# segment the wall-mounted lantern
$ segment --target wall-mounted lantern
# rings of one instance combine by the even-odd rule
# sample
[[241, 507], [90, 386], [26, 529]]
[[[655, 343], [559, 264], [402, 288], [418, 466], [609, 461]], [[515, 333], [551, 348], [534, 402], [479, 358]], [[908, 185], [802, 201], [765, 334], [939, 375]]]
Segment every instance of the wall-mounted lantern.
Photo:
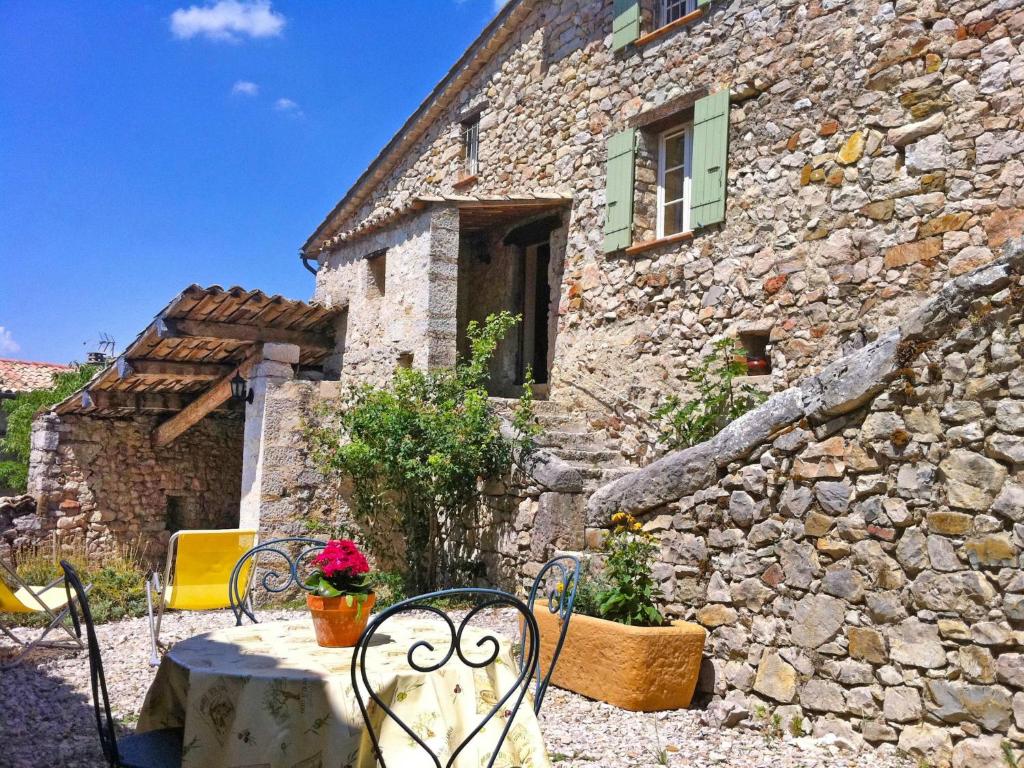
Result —
[[252, 404], [254, 400], [254, 390], [250, 389], [247, 390], [247, 384], [244, 378], [240, 374], [236, 372], [235, 376], [230, 380], [231, 396], [232, 401], [237, 402], [244, 402]]

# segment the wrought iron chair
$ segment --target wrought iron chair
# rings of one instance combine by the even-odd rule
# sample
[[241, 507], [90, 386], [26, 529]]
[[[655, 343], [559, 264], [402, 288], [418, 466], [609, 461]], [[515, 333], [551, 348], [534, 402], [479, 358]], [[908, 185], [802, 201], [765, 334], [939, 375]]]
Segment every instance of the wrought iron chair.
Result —
[[[264, 542], [250, 549], [242, 555], [235, 565], [229, 581], [229, 594], [230, 606], [236, 618], [236, 625], [241, 625], [245, 616], [254, 623], [258, 623], [254, 613], [251, 599], [253, 586], [258, 583], [269, 593], [283, 593], [294, 587], [309, 591], [299, 573], [299, 569], [309, 564], [311, 559], [325, 547], [327, 542], [317, 539], [301, 537], [287, 537]], [[275, 558], [280, 561], [277, 566], [280, 570], [267, 569], [263, 563], [269, 558]]]
[[[94, 710], [101, 746], [105, 759], [110, 768], [180, 768], [182, 760], [183, 728], [163, 729], [128, 735], [118, 739], [107, 690], [99, 645], [96, 636], [86, 590], [74, 568], [66, 561], [61, 561], [71, 618], [76, 636], [81, 639], [84, 622], [89, 656], [90, 677]], [[77, 607], [72, 601], [72, 589], [77, 600]], [[78, 609], [83, 616], [79, 620]]]
[[[535, 609], [538, 597], [546, 594], [549, 613], [558, 614], [560, 621], [560, 629], [549, 666], [546, 671], [541, 669], [540, 654], [537, 654], [535, 671], [534, 706], [535, 712], [539, 714], [554, 669], [564, 644], [572, 614], [577, 590], [581, 575], [581, 565], [578, 557], [571, 555], [563, 555], [554, 558], [544, 565], [534, 581], [528, 597], [527, 604], [532, 613]], [[522, 641], [525, 648], [526, 628], [524, 624]], [[525, 664], [525, 654], [520, 664]]]
[[[525, 603], [515, 596], [498, 590], [477, 588], [459, 588], [424, 594], [397, 603], [381, 613], [367, 626], [354, 649], [351, 668], [352, 686], [380, 768], [388, 768], [380, 743], [380, 732], [375, 729], [368, 708], [375, 705], [430, 757], [432, 763], [417, 761], [416, 765], [431, 765], [442, 768], [441, 759], [413, 729], [402, 720], [372, 686], [366, 670], [366, 656], [375, 639], [395, 616], [412, 613], [426, 613], [440, 618], [450, 633], [451, 641], [447, 649], [437, 649], [427, 640], [418, 640], [409, 647], [406, 656], [408, 665], [420, 673], [430, 673], [439, 670], [455, 657], [469, 668], [480, 669], [491, 665], [501, 652], [500, 643], [495, 635], [487, 635], [474, 642], [475, 649], [485, 649], [486, 658], [474, 659], [463, 646], [463, 633], [476, 615], [486, 608], [499, 607], [511, 608], [521, 613], [524, 629], [523, 663], [514, 682], [464, 740], [452, 750], [444, 768], [450, 768], [470, 743], [498, 713], [502, 712], [506, 721], [488, 761], [480, 768], [492, 768], [501, 753], [501, 747], [529, 688], [530, 672], [535, 667], [538, 650], [539, 633], [535, 618]], [[458, 624], [436, 605], [437, 600], [454, 599], [473, 599], [476, 604]], [[442, 654], [439, 660], [421, 663], [415, 658], [418, 651], [426, 650]]]

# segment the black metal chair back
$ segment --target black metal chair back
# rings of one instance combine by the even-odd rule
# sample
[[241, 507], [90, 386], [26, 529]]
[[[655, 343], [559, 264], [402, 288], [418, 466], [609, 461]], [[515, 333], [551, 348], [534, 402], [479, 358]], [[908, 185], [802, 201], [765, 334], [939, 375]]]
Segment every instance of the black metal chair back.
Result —
[[[303, 537], [288, 537], [264, 542], [254, 547], [241, 557], [233, 569], [229, 584], [229, 600], [236, 619], [236, 625], [241, 625], [245, 616], [254, 623], [258, 623], [253, 611], [251, 593], [254, 586], [260, 586], [269, 593], [279, 594], [296, 587], [305, 591], [309, 591], [299, 570], [312, 566], [311, 560], [326, 547], [327, 541]], [[248, 562], [251, 568], [246, 568]]]
[[[536, 621], [526, 604], [517, 597], [498, 590], [478, 588], [459, 588], [425, 594], [397, 603], [381, 613], [364, 631], [356, 645], [351, 668], [352, 685], [380, 768], [387, 768], [386, 757], [380, 748], [379, 734], [374, 727], [367, 708], [370, 701], [401, 728], [431, 759], [435, 768], [450, 768], [469, 744], [500, 711], [506, 721], [488, 761], [480, 768], [492, 768], [500, 754], [502, 745], [529, 688], [530, 670], [534, 669], [539, 646], [539, 634]], [[497, 701], [465, 739], [452, 750], [446, 763], [442, 766], [441, 759], [413, 729], [402, 720], [372, 686], [366, 670], [366, 655], [375, 638], [385, 630], [388, 621], [402, 614], [425, 613], [438, 617], [451, 634], [447, 650], [436, 648], [427, 640], [418, 640], [411, 645], [406, 654], [407, 663], [417, 672], [428, 673], [439, 670], [455, 657], [469, 668], [480, 669], [493, 664], [501, 651], [499, 640], [493, 633], [480, 638], [473, 645], [486, 651], [486, 659], [468, 658], [463, 642], [464, 632], [478, 614], [488, 608], [512, 608], [520, 614], [524, 627], [523, 663], [513, 685], [502, 695], [496, 691]], [[458, 624], [443, 610], [437, 606], [438, 600], [473, 600], [475, 605]], [[442, 653], [440, 660], [421, 663], [415, 658], [418, 651]]]
[[[118, 768], [120, 761], [114, 719], [112, 715], [99, 646], [85, 588], [76, 570], [67, 561], [62, 560], [60, 564], [64, 574], [65, 587], [67, 591], [70, 614], [76, 635], [81, 639], [82, 633], [82, 623], [84, 622], [87, 641], [93, 704], [98, 732], [104, 757], [111, 768]], [[79, 609], [82, 615], [81, 621], [78, 615]]]
[[[535, 713], [539, 713], [554, 669], [564, 644], [572, 614], [577, 590], [581, 575], [580, 561], [576, 556], [564, 555], [555, 558], [546, 563], [534, 580], [527, 602], [530, 612], [534, 611], [539, 597], [546, 598], [548, 612], [559, 615], [560, 629], [551, 660], [546, 670], [542, 670], [538, 652], [535, 671], [534, 704]], [[526, 643], [525, 633], [526, 629], [524, 625], [522, 642]]]

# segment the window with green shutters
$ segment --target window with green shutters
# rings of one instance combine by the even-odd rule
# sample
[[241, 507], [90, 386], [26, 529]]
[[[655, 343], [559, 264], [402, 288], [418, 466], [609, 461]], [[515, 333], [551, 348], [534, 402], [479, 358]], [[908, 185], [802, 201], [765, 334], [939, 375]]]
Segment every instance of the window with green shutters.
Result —
[[609, 253], [630, 246], [632, 236], [636, 129], [628, 129], [612, 136], [608, 141], [607, 179], [606, 184], [606, 214], [604, 251]]
[[694, 106], [692, 184], [692, 200], [690, 212], [690, 225], [695, 229], [722, 222], [725, 217], [726, 177], [728, 154], [729, 108], [729, 89], [722, 89], [716, 93], [698, 100]]
[[615, 52], [626, 47], [640, 36], [640, 24], [641, 16], [639, 2], [635, 0], [615, 0], [614, 4], [613, 37], [612, 47]]

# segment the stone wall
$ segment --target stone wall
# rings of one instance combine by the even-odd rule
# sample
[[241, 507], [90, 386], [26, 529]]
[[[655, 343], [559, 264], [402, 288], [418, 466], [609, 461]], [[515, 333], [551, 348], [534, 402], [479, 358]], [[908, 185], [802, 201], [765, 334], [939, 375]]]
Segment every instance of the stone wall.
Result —
[[[750, 331], [769, 335], [774, 385], [779, 390], [837, 356], [877, 337], [948, 279], [992, 258], [993, 251], [1024, 221], [1024, 134], [1022, 130], [1024, 12], [1014, 0], [749, 0], [712, 3], [703, 19], [640, 48], [614, 55], [610, 45], [612, 3], [593, 0], [539, 1], [512, 37], [447, 108], [344, 228], [391, 215], [420, 194], [515, 194], [547, 189], [573, 196], [551, 390], [552, 398], [577, 408], [600, 408], [578, 386], [589, 378], [645, 407], [665, 392], [687, 390], [687, 373], [716, 337]], [[660, 245], [635, 256], [603, 254], [606, 140], [637, 115], [686, 93], [725, 87], [732, 90], [727, 213], [724, 225], [696, 233], [691, 242]], [[470, 188], [452, 186], [462, 177], [458, 116], [468, 105], [483, 101], [478, 181]], [[649, 152], [638, 154], [635, 241], [652, 239], [653, 162]], [[384, 233], [346, 243], [324, 259], [327, 271], [354, 251], [369, 252]], [[324, 277], [317, 295], [328, 298], [333, 290]], [[409, 226], [401, 216], [385, 232]]]
[[[314, 300], [329, 306], [347, 306], [347, 318], [343, 334], [343, 355], [338, 367], [347, 375], [364, 381], [379, 383], [389, 377], [398, 364], [409, 364], [417, 366], [452, 364], [455, 354], [456, 294], [458, 246], [458, 213], [453, 210], [434, 210], [408, 217], [395, 227], [337, 250], [319, 269]], [[386, 253], [372, 260], [369, 255]], [[441, 314], [435, 317], [431, 314], [435, 309]]]
[[20, 546], [49, 539], [55, 530], [63, 542], [84, 541], [91, 552], [126, 546], [143, 548], [145, 556], [153, 558], [163, 555], [171, 529], [237, 527], [241, 477], [243, 420], [233, 417], [208, 416], [169, 445], [157, 450], [152, 447], [151, 434], [156, 418], [111, 419], [49, 413], [38, 417], [33, 425], [31, 466], [28, 491], [37, 501], [37, 515], [15, 519], [19, 535], [13, 545]]
[[673, 455], [598, 490], [588, 501], [586, 540], [597, 542], [612, 510], [633, 510], [662, 542], [658, 571], [670, 615], [701, 622], [709, 631], [703, 690], [718, 697], [708, 716], [719, 722], [753, 722], [758, 711], [779, 715], [784, 729], [794, 722], [817, 735], [833, 733], [851, 744], [891, 742], [936, 766], [980, 767], [1001, 765], [1000, 741], [1024, 746], [1024, 243], [1020, 240], [1000, 261], [951, 282], [889, 334], [744, 416], [711, 441]]

